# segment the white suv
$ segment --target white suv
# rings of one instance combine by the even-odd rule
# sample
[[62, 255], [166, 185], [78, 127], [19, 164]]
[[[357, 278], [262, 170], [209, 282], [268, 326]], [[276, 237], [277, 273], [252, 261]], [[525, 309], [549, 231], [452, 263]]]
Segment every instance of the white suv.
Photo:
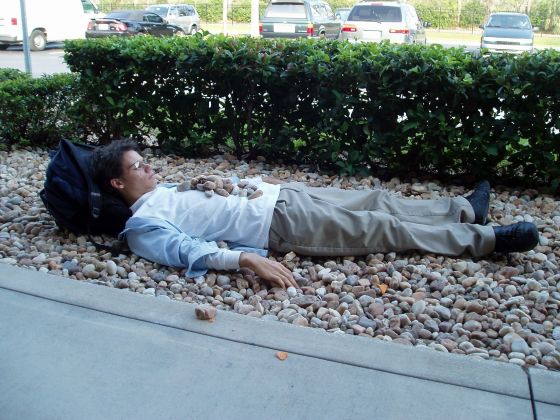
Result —
[[492, 13], [489, 18], [486, 24], [480, 26], [483, 30], [481, 41], [481, 49], [486, 49], [490, 52], [508, 52], [513, 53], [532, 52], [534, 47], [534, 32], [539, 29], [532, 26], [529, 18], [526, 14], [516, 13]]
[[426, 44], [426, 40], [425, 27], [429, 24], [423, 24], [418, 17], [415, 9], [413, 5], [397, 2], [373, 2], [369, 1], [355, 4], [352, 8], [348, 16], [341, 29], [339, 39], [354, 42], [379, 42], [387, 39], [390, 43], [417, 43]]
[[159, 4], [155, 5], [147, 6], [146, 10], [158, 14], [170, 24], [176, 25], [182, 28], [185, 33], [194, 34], [200, 29], [200, 19], [195, 6], [186, 4]]

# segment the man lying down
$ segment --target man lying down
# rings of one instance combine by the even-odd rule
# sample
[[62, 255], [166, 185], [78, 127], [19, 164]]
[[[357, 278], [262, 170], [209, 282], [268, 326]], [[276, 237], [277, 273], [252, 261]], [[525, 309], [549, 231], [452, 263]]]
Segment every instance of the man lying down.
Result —
[[[247, 195], [247, 189], [228, 180], [200, 186], [157, 184], [152, 167], [142, 158], [138, 145], [133, 140], [118, 140], [96, 150], [92, 159], [95, 181], [107, 192], [117, 191], [129, 205], [133, 214], [119, 238], [126, 240], [130, 249], [139, 256], [164, 265], [187, 268], [187, 276], [202, 276], [208, 269], [229, 270], [248, 268], [273, 287], [297, 286], [291, 271], [280, 263], [266, 257], [268, 249], [283, 253], [293, 251], [301, 255], [316, 256], [345, 256], [413, 250], [455, 256], [467, 253], [477, 258], [494, 252], [525, 252], [538, 244], [538, 232], [534, 223], [522, 222], [507, 226], [486, 226], [491, 186], [485, 181], [481, 182], [470, 196], [427, 200], [414, 200], [395, 197], [383, 190], [344, 190], [336, 188], [308, 187], [301, 183], [282, 183], [274, 178], [250, 179], [253, 188]], [[218, 248], [217, 241], [227, 241], [230, 249]]]

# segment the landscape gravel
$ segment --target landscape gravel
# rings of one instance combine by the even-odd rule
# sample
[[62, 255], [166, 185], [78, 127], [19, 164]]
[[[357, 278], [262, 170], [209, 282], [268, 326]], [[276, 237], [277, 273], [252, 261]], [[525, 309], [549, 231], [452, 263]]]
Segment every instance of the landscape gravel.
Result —
[[[522, 366], [560, 370], [560, 200], [533, 189], [510, 189], [496, 187], [491, 194], [490, 223], [508, 224], [523, 220], [536, 223], [540, 235], [539, 244], [533, 251], [503, 255], [495, 254], [479, 259], [463, 256], [459, 258], [416, 252], [373, 254], [358, 257], [332, 258], [308, 258], [291, 253], [270, 255], [292, 270], [299, 287], [286, 290], [269, 288], [249, 271], [215, 272], [196, 278], [185, 277], [184, 271], [152, 263], [128, 252], [124, 246], [113, 237], [94, 237], [98, 242], [121, 247], [122, 253], [116, 255], [96, 249], [86, 235], [78, 236], [58, 229], [39, 198], [49, 160], [47, 150], [0, 151], [0, 262], [67, 277], [104, 286], [125, 289], [157, 298], [204, 305], [205, 316], [212, 317], [209, 307], [273, 321], [326, 330], [333, 333], [364, 336], [410, 346], [423, 346], [437, 351], [462, 354], [466, 357], [498, 360]], [[407, 199], [424, 199], [467, 194], [469, 189], [462, 185], [443, 184], [433, 180], [381, 180], [374, 177], [349, 177], [329, 176], [317, 173], [313, 167], [271, 164], [262, 159], [246, 162], [227, 155], [202, 160], [162, 155], [147, 148], [144, 154], [158, 172], [159, 181], [182, 183], [201, 174], [231, 177], [274, 176], [286, 181], [299, 181], [310, 185], [350, 189], [382, 188]]]

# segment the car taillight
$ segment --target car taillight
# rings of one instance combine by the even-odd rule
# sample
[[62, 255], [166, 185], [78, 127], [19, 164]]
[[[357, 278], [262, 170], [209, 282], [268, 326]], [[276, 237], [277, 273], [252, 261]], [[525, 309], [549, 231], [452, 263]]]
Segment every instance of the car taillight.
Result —
[[125, 31], [127, 30], [127, 26], [126, 24], [121, 22], [122, 23], [117, 24], [116, 26], [116, 30], [119, 31]]
[[314, 27], [312, 23], [308, 23], [307, 26], [307, 34], [308, 36], [312, 36], [314, 31]]
[[342, 32], [357, 32], [357, 27], [354, 25], [348, 24], [344, 24], [341, 29]]
[[402, 34], [409, 34], [410, 30], [408, 29], [391, 29], [390, 28], [389, 33]]
[[95, 25], [93, 21], [91, 21], [88, 23], [87, 30], [93, 30]]
[[259, 22], [259, 33], [262, 33], [263, 31], [263, 23], [261, 22]]
[[12, 26], [16, 26], [17, 24], [17, 18], [14, 17], [10, 19], [10, 23]]

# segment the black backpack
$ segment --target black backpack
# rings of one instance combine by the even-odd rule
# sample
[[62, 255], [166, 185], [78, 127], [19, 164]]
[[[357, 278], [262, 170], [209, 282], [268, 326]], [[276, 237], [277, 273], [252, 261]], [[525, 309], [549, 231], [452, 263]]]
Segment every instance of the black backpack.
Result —
[[124, 200], [115, 195], [103, 193], [93, 179], [91, 164], [91, 158], [95, 147], [75, 143], [64, 139], [59, 142], [59, 147], [51, 152], [51, 160], [47, 168], [44, 189], [40, 192], [40, 196], [49, 213], [53, 216], [59, 228], [66, 229], [78, 234], [107, 234], [116, 235], [123, 230], [126, 222], [132, 214]]

